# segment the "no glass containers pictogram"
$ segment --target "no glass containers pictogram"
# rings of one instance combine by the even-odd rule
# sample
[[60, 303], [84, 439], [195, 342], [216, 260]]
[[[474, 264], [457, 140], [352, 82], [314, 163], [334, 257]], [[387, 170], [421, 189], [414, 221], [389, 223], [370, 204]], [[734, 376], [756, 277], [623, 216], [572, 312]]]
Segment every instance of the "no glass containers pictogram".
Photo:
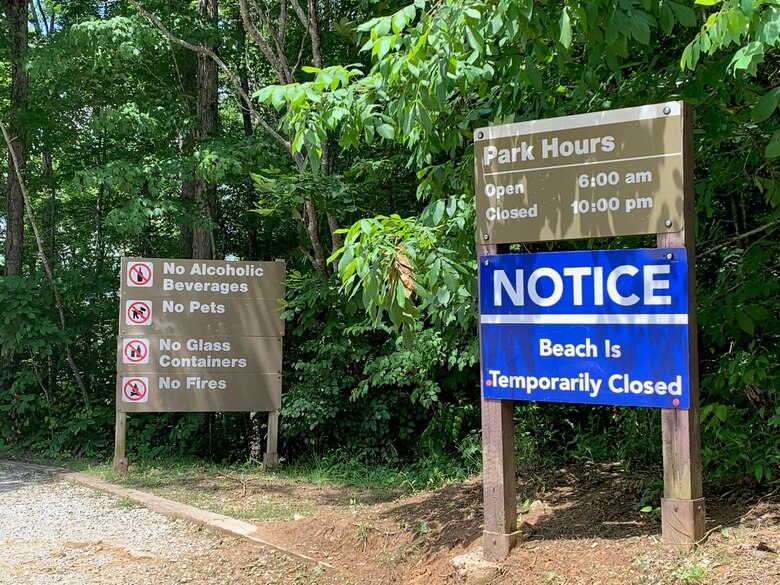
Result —
[[127, 266], [126, 282], [128, 287], [153, 287], [153, 264], [150, 262], [129, 262]]
[[142, 403], [148, 401], [148, 386], [149, 382], [147, 377], [122, 377], [122, 398], [123, 402], [129, 402]]
[[152, 322], [152, 302], [148, 300], [126, 300], [125, 323], [128, 325], [150, 325]]
[[144, 338], [123, 339], [123, 351], [122, 358], [124, 364], [149, 364], [149, 340]]

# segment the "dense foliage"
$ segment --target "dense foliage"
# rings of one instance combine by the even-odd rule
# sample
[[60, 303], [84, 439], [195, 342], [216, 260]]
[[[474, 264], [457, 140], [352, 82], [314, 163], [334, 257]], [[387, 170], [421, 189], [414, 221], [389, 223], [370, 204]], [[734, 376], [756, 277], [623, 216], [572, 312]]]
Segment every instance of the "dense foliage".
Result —
[[[703, 452], [706, 472], [715, 482], [771, 481], [780, 467], [780, 241], [780, 134], [779, 3], [772, 1], [572, 0], [554, 4], [530, 0], [383, 1], [320, 2], [223, 0], [216, 20], [201, 11], [206, 0], [190, 4], [42, 0], [29, 16], [28, 85], [25, 103], [13, 98], [10, 43], [3, 46], [3, 116], [28, 141], [24, 178], [40, 237], [37, 242], [26, 219], [22, 274], [0, 280], [0, 445], [90, 454], [107, 454], [113, 434], [118, 268], [122, 255], [170, 257], [182, 254], [183, 233], [200, 231], [212, 239], [214, 257], [288, 260], [281, 448], [286, 458], [341, 449], [359, 457], [400, 463], [421, 459], [473, 469], [479, 462], [479, 389], [477, 376], [472, 131], [479, 126], [681, 99], [694, 105]], [[518, 456], [526, 464], [563, 459], [622, 458], [641, 465], [660, 462], [660, 420], [656, 411], [521, 404], [516, 407]], [[219, 459], [246, 459], [253, 430], [248, 414], [130, 416], [129, 448], [141, 455], [194, 453]], [[219, 58], [218, 126], [203, 126], [201, 59], [211, 49]], [[187, 184], [212, 185], [213, 200], [185, 196]], [[637, 237], [600, 243], [612, 247], [653, 243]], [[0, 216], [0, 238], [13, 221]], [[47, 278], [42, 256], [52, 265], [53, 278]], [[538, 249], [591, 245], [581, 241]], [[6, 11], [4, 25], [10, 39], [12, 23]]]

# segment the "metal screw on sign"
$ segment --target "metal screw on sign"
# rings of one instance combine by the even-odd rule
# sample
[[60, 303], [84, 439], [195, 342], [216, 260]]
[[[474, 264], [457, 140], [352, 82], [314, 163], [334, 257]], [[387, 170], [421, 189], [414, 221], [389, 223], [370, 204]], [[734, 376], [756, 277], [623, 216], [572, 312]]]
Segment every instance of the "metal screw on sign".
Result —
[[669, 106], [665, 106], [663, 110], [664, 114], [668, 115], [671, 113], [671, 109]]
[[666, 259], [671, 261], [674, 257], [674, 254], [672, 253], [667, 253], [665, 256]]
[[665, 226], [668, 228], [672, 227], [673, 223], [672, 220], [666, 220], [665, 222]]
[[484, 260], [484, 264], [485, 266], [489, 266], [490, 263], [488, 259]]
[[488, 240], [489, 239], [489, 235], [488, 234], [484, 234], [483, 237], [484, 240]]
[[478, 131], [477, 136], [479, 139], [483, 138], [484, 134], [483, 132], [479, 132]]

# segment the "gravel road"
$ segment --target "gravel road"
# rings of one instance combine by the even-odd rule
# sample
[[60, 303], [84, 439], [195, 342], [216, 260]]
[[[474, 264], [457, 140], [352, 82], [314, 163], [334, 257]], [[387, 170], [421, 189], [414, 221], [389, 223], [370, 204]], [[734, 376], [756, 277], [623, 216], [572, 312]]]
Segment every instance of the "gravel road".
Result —
[[279, 560], [251, 543], [207, 531], [187, 522], [166, 518], [126, 500], [100, 494], [83, 487], [54, 479], [38, 473], [0, 465], [0, 585], [157, 585], [183, 583], [210, 585], [240, 583], [283, 583], [287, 581], [270, 567]]

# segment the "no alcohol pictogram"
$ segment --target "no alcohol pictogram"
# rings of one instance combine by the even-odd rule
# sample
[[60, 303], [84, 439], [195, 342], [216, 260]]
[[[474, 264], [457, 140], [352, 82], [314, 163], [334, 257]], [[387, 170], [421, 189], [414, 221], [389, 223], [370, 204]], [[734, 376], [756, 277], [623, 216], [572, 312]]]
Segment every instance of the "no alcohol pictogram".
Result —
[[122, 377], [122, 398], [124, 402], [134, 402], [139, 403], [148, 401], [148, 377]]
[[143, 300], [126, 300], [126, 325], [150, 325], [152, 321], [152, 305], [151, 301]]
[[153, 264], [150, 262], [129, 262], [127, 270], [127, 285], [130, 287], [152, 287], [153, 283]]
[[128, 364], [145, 364], [149, 363], [149, 340], [144, 338], [138, 338], [134, 339], [123, 339], [123, 363]]

